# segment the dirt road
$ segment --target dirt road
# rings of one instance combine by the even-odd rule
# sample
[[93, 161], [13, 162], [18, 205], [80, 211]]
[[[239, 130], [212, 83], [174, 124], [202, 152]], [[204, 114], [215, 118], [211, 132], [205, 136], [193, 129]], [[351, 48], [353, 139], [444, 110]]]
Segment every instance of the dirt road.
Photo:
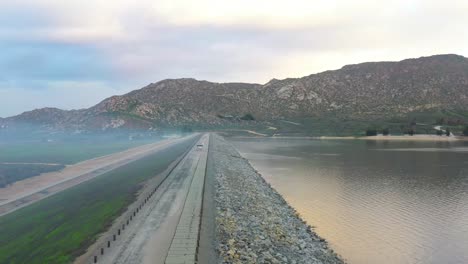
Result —
[[208, 135], [204, 135], [197, 144], [202, 144], [203, 147], [193, 147], [183, 159], [177, 165], [165, 179], [156, 177], [150, 181], [140, 195], [138, 201], [128, 208], [127, 212], [114, 221], [113, 226], [105, 233], [88, 249], [86, 253], [77, 259], [75, 263], [122, 263], [152, 263], [164, 263], [183, 209], [187, 195], [191, 186], [192, 180], [202, 153], [206, 150], [208, 143]]
[[0, 216], [4, 215], [25, 206], [40, 200], [51, 195], [93, 178], [97, 176], [148, 155], [164, 149], [172, 144], [187, 140], [195, 136], [193, 135], [182, 138], [169, 139], [150, 144], [145, 145], [108, 155], [88, 160], [68, 166], [64, 169], [58, 172], [45, 173], [38, 176], [19, 181], [5, 188], [0, 188]]

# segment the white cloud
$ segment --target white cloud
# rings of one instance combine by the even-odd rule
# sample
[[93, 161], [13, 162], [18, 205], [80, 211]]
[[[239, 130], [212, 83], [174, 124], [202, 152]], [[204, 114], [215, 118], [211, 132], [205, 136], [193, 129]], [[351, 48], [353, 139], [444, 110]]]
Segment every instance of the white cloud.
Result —
[[[25, 52], [33, 57], [34, 53], [41, 51], [45, 61], [55, 59], [54, 69], [63, 62], [69, 76], [68, 84], [57, 85], [55, 80], [42, 80], [48, 88], [35, 89], [35, 87], [21, 85], [7, 88], [0, 86], [0, 115], [7, 115], [35, 107], [46, 106], [63, 107], [67, 109], [85, 107], [113, 94], [138, 88], [144, 84], [166, 78], [190, 77], [215, 81], [239, 81], [264, 83], [272, 78], [298, 77], [326, 70], [339, 68], [343, 65], [368, 61], [398, 60], [410, 57], [447, 53], [468, 54], [468, 35], [465, 31], [468, 24], [468, 0], [404, 0], [386, 1], [364, 0], [239, 0], [233, 1], [197, 0], [95, 0], [91, 1], [75, 0], [17, 0], [0, 2], [0, 45], [10, 42], [15, 45], [22, 43], [25, 49], [35, 43], [58, 43], [62, 45], [77, 45], [89, 48], [79, 51], [57, 52], [55, 56], [46, 56], [49, 51], [44, 50]], [[90, 64], [88, 69], [99, 69], [103, 72], [92, 74], [82, 68], [84, 63], [93, 63], [106, 63], [94, 68]], [[84, 57], [90, 59], [70, 67], [72, 59], [66, 56]], [[34, 63], [19, 76], [35, 76]], [[0, 74], [8, 82], [23, 82]], [[96, 53], [85, 55], [88, 50]], [[49, 76], [46, 71], [40, 76]]]
[[155, 24], [163, 25], [190, 26], [243, 26], [273, 29], [289, 29], [340, 26], [348, 25], [355, 26], [366, 26], [370, 23], [377, 27], [395, 27], [403, 31], [408, 28], [400, 27], [402, 22], [407, 23], [410, 28], [426, 24], [431, 26], [435, 22], [440, 24], [465, 21], [468, 10], [468, 2], [464, 0], [450, 0], [446, 1], [432, 0], [400, 0], [390, 1], [358, 0], [354, 1], [342, 0], [238, 0], [234, 1], [200, 0], [196, 1], [190, 0], [96, 0], [92, 1], [72, 0], [20, 0], [0, 3], [0, 8], [22, 8], [36, 10], [52, 18], [57, 27], [46, 28], [52, 37], [58, 39], [93, 40], [100, 36], [104, 38], [121, 38], [130, 37], [134, 34], [128, 29], [133, 29], [132, 24], [149, 27]]

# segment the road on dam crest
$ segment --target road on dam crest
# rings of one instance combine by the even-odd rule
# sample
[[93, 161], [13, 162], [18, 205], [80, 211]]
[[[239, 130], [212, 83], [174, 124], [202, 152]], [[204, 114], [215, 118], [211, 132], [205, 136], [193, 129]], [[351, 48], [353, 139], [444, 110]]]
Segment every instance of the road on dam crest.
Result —
[[86, 253], [78, 258], [74, 263], [148, 263], [155, 264], [196, 263], [196, 259], [200, 228], [200, 223], [204, 183], [209, 141], [209, 134], [204, 134], [193, 148], [188, 151], [185, 156], [179, 158], [163, 177], [156, 177], [150, 180], [139, 194], [137, 201], [128, 207], [127, 211], [117, 218], [107, 232], [101, 235], [95, 243], [88, 249]]

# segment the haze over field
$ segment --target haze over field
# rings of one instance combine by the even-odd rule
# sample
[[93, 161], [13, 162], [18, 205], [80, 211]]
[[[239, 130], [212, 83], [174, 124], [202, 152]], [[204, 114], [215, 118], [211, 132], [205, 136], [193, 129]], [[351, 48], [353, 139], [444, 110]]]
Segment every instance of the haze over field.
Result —
[[112, 95], [125, 93], [161, 79], [187, 77], [221, 82], [234, 81], [265, 83], [272, 78], [298, 77], [355, 63], [370, 61], [394, 60], [438, 54], [454, 53], [466, 56], [468, 52], [465, 27], [468, 23], [468, 3], [462, 0], [440, 1], [394, 1], [390, 2], [368, 1], [233, 1], [229, 3], [206, 0], [194, 4], [190, 1], [131, 1], [96, 1], [23, 0], [0, 2], [0, 109], [0, 117], [15, 115], [25, 111], [48, 106], [69, 109], [89, 107]]

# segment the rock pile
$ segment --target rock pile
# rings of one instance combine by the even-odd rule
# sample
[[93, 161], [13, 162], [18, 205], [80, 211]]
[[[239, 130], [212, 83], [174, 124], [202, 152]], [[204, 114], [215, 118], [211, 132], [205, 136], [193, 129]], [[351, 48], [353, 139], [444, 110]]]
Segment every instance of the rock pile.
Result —
[[218, 135], [213, 135], [210, 150], [210, 158], [213, 159], [215, 178], [215, 183], [216, 229], [216, 235], [218, 242], [219, 263], [344, 263], [328, 246], [326, 241], [316, 235], [306, 223], [301, 219], [297, 213], [252, 167], [233, 147]]

